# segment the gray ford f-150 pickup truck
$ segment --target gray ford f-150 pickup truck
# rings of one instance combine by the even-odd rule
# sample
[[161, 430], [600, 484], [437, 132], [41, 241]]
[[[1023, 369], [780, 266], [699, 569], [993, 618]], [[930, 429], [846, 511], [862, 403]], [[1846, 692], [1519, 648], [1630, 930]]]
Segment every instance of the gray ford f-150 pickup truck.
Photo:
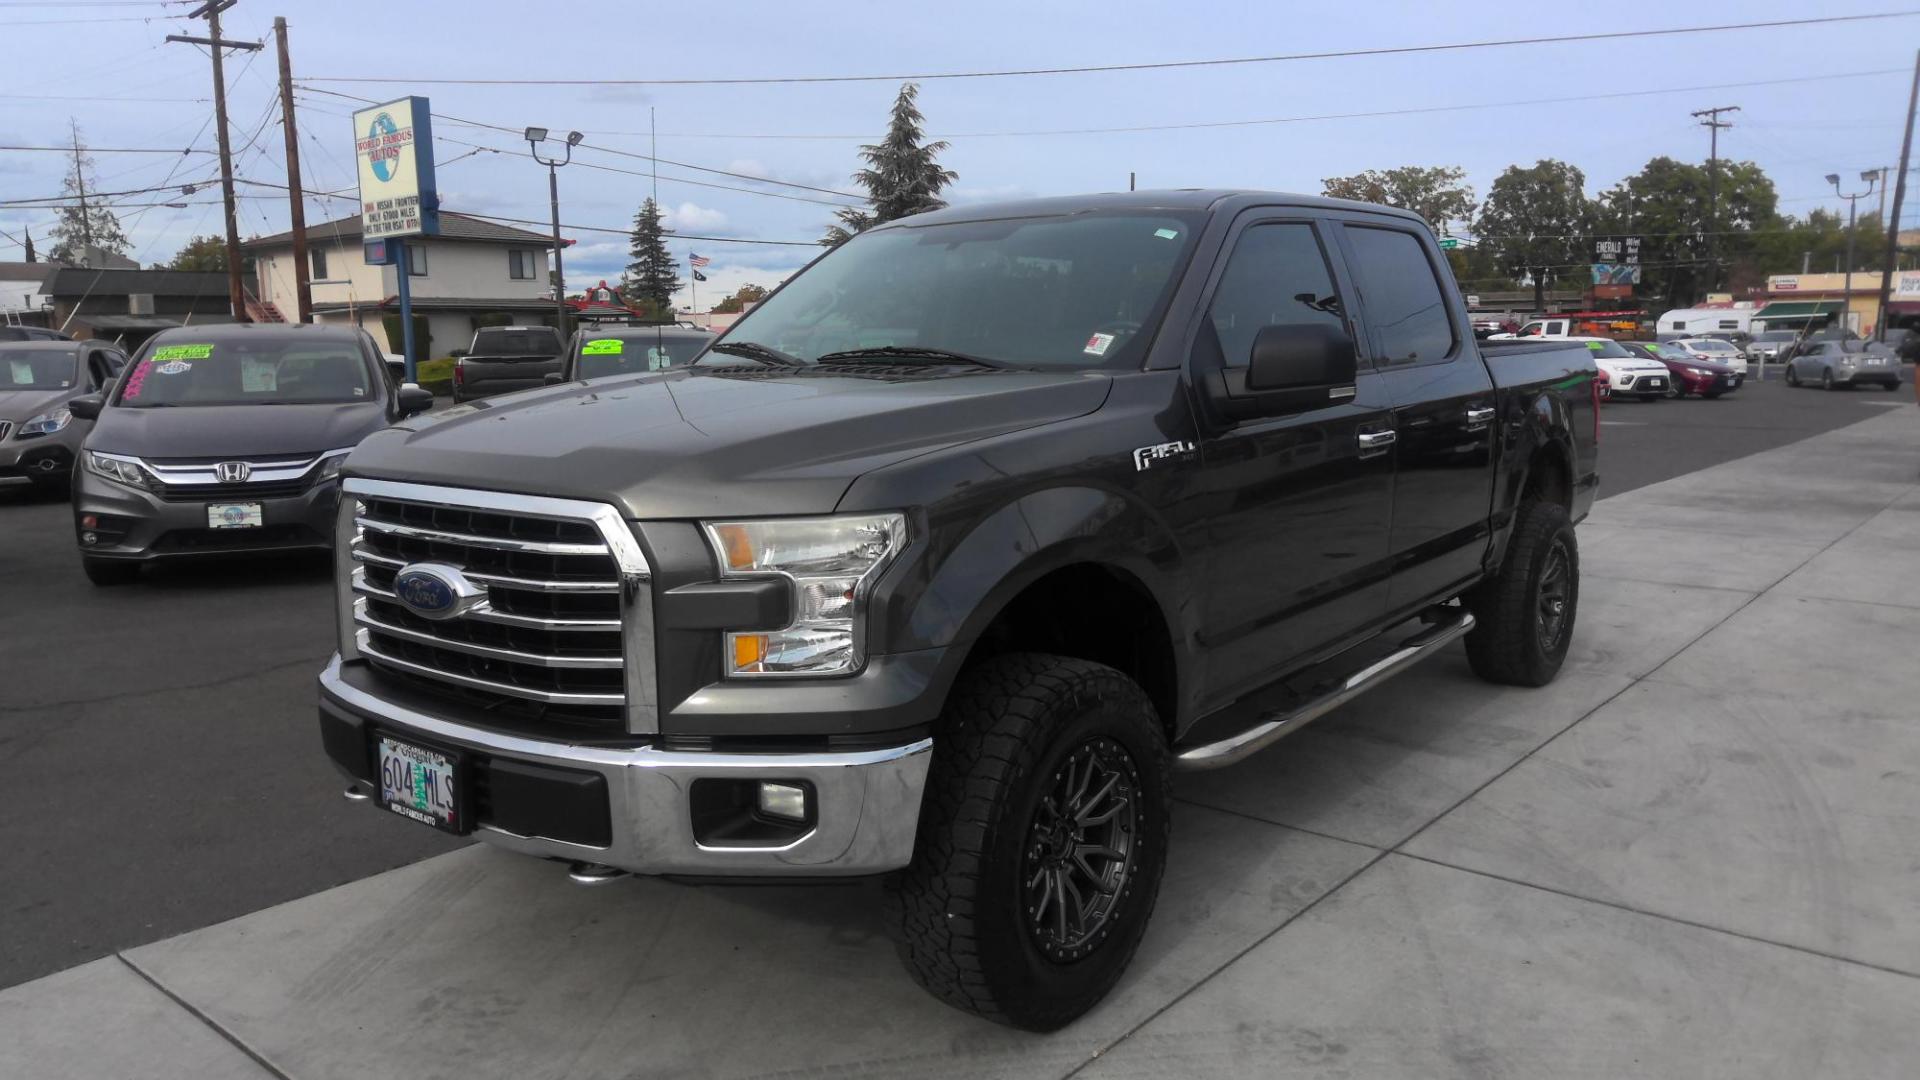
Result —
[[876, 227], [820, 258], [738, 322], [693, 365], [560, 386], [411, 419], [368, 439], [347, 460], [339, 525], [338, 654], [320, 678], [322, 742], [360, 799], [422, 823], [570, 865], [586, 883], [634, 873], [721, 877], [886, 875], [887, 912], [915, 980], [947, 1002], [1023, 1028], [1058, 1028], [1096, 1004], [1121, 975], [1148, 924], [1166, 860], [1173, 770], [1232, 764], [1461, 636], [1474, 671], [1497, 683], [1543, 685], [1566, 656], [1579, 595], [1575, 524], [1595, 497], [1598, 382], [1590, 352], [1578, 343], [1478, 346], [1435, 236], [1415, 215], [1366, 204], [1263, 193], [1182, 191], [1063, 198], [931, 212]]

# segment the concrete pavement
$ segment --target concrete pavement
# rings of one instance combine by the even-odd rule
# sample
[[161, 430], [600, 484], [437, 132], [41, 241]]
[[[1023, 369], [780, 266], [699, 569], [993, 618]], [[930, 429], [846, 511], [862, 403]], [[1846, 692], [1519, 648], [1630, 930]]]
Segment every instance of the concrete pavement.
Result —
[[1053, 1037], [1010, 1032], [936, 1005], [896, 965], [869, 886], [713, 888], [641, 880], [589, 891], [568, 886], [556, 868], [473, 846], [0, 992], [0, 1076], [969, 1076], [1898, 1076], [1920, 1058], [1920, 911], [1914, 900], [1920, 826], [1920, 414], [1911, 408], [1605, 500], [1581, 531], [1585, 574], [1573, 659], [1555, 685], [1532, 692], [1478, 684], [1457, 654], [1438, 659], [1232, 771], [1181, 779], [1173, 854], [1156, 920], [1128, 977], [1103, 1007]]

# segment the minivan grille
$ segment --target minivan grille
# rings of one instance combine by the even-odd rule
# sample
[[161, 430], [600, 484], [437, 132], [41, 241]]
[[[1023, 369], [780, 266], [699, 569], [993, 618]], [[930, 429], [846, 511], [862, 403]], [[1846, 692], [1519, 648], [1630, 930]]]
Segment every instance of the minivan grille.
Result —
[[[463, 704], [487, 707], [489, 723], [546, 730], [555, 723], [611, 731], [629, 730], [629, 704], [628, 633], [651, 639], [651, 627], [623, 619], [623, 599], [646, 592], [630, 587], [635, 568], [624, 567], [615, 542], [624, 539], [630, 563], [639, 557], [631, 536], [609, 536], [605, 518], [569, 517], [544, 512], [554, 506], [594, 507], [531, 497], [518, 501], [542, 506], [543, 513], [501, 509], [516, 497], [349, 479], [341, 513], [348, 546], [344, 562], [358, 653], [376, 667]], [[453, 618], [429, 619], [401, 603], [393, 588], [396, 575], [410, 563], [450, 565], [485, 594], [482, 602]], [[399, 497], [394, 489], [422, 492], [421, 497]]]

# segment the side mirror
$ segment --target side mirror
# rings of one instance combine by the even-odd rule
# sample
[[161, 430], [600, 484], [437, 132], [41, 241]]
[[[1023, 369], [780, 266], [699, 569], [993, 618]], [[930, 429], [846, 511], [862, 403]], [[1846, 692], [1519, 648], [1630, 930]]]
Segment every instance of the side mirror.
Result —
[[567, 381], [563, 372], [549, 372], [544, 377], [544, 382], [549, 385], [558, 385]]
[[96, 393], [73, 398], [67, 403], [67, 407], [72, 416], [77, 419], [88, 420], [97, 419], [104, 405], [104, 395]]
[[401, 417], [409, 417], [430, 409], [435, 398], [431, 392], [415, 384], [408, 384], [399, 388], [396, 394], [396, 404]]
[[405, 376], [405, 359], [386, 359], [385, 363], [392, 379], [397, 384], [404, 382]]
[[1314, 323], [1266, 326], [1257, 332], [1245, 367], [1223, 369], [1204, 379], [1209, 397], [1221, 415], [1232, 421], [1302, 412], [1353, 399], [1358, 368], [1354, 340], [1339, 326]]

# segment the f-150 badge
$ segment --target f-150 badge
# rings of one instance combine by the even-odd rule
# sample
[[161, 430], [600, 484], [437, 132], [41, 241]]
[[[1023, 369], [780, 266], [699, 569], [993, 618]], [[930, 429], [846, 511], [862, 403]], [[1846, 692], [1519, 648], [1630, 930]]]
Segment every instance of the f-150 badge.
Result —
[[1196, 448], [1194, 443], [1187, 441], [1174, 441], [1156, 445], [1137, 448], [1132, 452], [1136, 471], [1144, 471], [1151, 467], [1155, 462], [1170, 459], [1178, 455], [1194, 452]]

